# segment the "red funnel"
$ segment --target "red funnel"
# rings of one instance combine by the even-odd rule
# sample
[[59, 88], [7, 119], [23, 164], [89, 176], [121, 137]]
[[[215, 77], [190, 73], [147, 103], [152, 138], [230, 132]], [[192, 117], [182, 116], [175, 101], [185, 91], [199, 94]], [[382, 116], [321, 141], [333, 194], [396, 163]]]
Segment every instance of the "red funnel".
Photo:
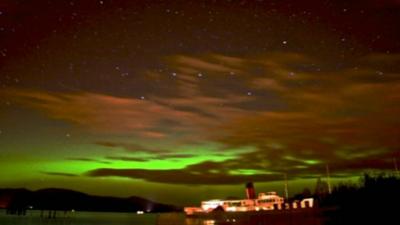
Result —
[[256, 199], [256, 195], [253, 183], [252, 182], [248, 182], [246, 185], [246, 193], [247, 199]]

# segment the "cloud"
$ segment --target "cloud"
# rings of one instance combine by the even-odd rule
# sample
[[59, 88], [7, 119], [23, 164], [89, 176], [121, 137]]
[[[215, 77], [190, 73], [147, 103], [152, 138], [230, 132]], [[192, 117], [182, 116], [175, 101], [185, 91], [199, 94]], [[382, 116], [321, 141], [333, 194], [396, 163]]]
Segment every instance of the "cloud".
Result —
[[213, 184], [241, 184], [245, 182], [252, 181], [258, 182], [262, 181], [266, 181], [281, 180], [283, 176], [279, 175], [271, 175], [267, 174], [263, 175], [230, 175], [222, 173], [193, 173], [189, 171], [183, 170], [157, 170], [135, 169], [105, 169], [98, 169], [90, 171], [86, 174], [89, 176], [96, 177], [121, 177], [137, 179], [141, 179], [153, 182], [176, 184], [202, 185]]
[[87, 131], [97, 134], [108, 134], [112, 135], [133, 133], [137, 138], [148, 139], [170, 139], [174, 136], [186, 137], [188, 140], [194, 137], [198, 137], [208, 129], [218, 124], [237, 116], [242, 116], [245, 112], [244, 110], [228, 105], [232, 103], [239, 103], [247, 100], [248, 97], [232, 95], [220, 97], [212, 97], [199, 94], [199, 95], [188, 97], [173, 97], [165, 98], [161, 96], [155, 96], [146, 100], [124, 97], [120, 97], [97, 93], [84, 92], [64, 93], [34, 90], [24, 89], [14, 89], [10, 88], [0, 93], [8, 97], [14, 102], [26, 107], [36, 109], [42, 112], [52, 119], [61, 120], [72, 124]]
[[40, 172], [43, 174], [52, 176], [56, 176], [71, 177], [76, 177], [80, 175], [78, 175], [69, 173], [57, 172]]
[[99, 142], [95, 142], [95, 144], [101, 146], [106, 147], [110, 149], [116, 149], [120, 148], [128, 152], [137, 153], [145, 153], [162, 154], [169, 153], [172, 151], [170, 150], [156, 147], [152, 146], [145, 146], [140, 144], [130, 143], [121, 142], [103, 141], [97, 141]]
[[[298, 71], [294, 69], [297, 61], [272, 61], [265, 64], [270, 70], [270, 75], [253, 80], [255, 87], [261, 90], [276, 92], [287, 105], [287, 110], [268, 112], [262, 112], [249, 117], [243, 117], [221, 127], [216, 141], [232, 147], [236, 147], [252, 145], [257, 147], [257, 151], [243, 155], [238, 159], [244, 164], [265, 159], [265, 169], [273, 168], [277, 171], [289, 171], [299, 177], [308, 176], [299, 172], [303, 171], [310, 174], [321, 173], [324, 164], [333, 165], [337, 174], [357, 174], [366, 169], [387, 170], [394, 166], [390, 161], [393, 157], [398, 157], [398, 151], [400, 130], [399, 110], [400, 96], [398, 91], [400, 87], [400, 73], [395, 71], [385, 72], [393, 68], [379, 70], [371, 68], [371, 64], [341, 69], [324, 71], [323, 67], [312, 71]], [[344, 146], [351, 146], [358, 151], [358, 157], [350, 159], [351, 153], [347, 159], [336, 155]], [[369, 56], [368, 60], [379, 60], [382, 64], [390, 65], [397, 60], [398, 56]], [[284, 147], [278, 150], [270, 148], [270, 143], [277, 143]], [[292, 161], [288, 158], [305, 159]], [[375, 154], [363, 154], [371, 151]], [[387, 152], [393, 153], [390, 157]], [[287, 71], [293, 71], [292, 75]]]
[[[92, 177], [121, 177], [135, 179], [140, 179], [152, 182], [176, 184], [199, 185], [241, 184], [249, 181], [258, 182], [281, 181], [286, 173], [289, 180], [303, 178], [316, 178], [325, 175], [325, 164], [309, 160], [292, 157], [280, 158], [269, 157], [261, 152], [257, 151], [256, 152], [244, 154], [242, 157], [221, 162], [206, 161], [188, 166], [182, 169], [165, 169], [161, 170], [135, 169], [124, 169], [102, 168], [89, 171], [84, 175]], [[369, 169], [374, 170], [386, 170], [391, 169], [392, 163], [387, 155], [379, 153], [365, 157], [360, 160], [356, 161], [344, 159], [333, 164], [330, 164], [330, 168], [333, 172], [330, 176], [339, 178], [360, 175]]]
[[[209, 72], [216, 73], [214, 72], [228, 73], [237, 71], [234, 67], [229, 67], [233, 65], [232, 62], [237, 62], [241, 61], [232, 57], [225, 57], [221, 56], [217, 57], [210, 57], [205, 59], [205, 60], [195, 57], [191, 57], [182, 55], [179, 55], [172, 59], [172, 60], [174, 64], [177, 64], [177, 67], [181, 69], [180, 70], [188, 72], [192, 72], [195, 73], [201, 71], [205, 72]], [[223, 63], [228, 61], [230, 65], [230, 66], [225, 65], [223, 65], [227, 63]], [[219, 61], [215, 61], [216, 58]]]
[[94, 162], [104, 164], [111, 164], [111, 162], [107, 161], [99, 160], [90, 158], [74, 157], [70, 157], [65, 159], [73, 161], [91, 162]]
[[162, 153], [164, 154], [158, 153], [160, 154], [153, 154], [143, 155], [139, 157], [125, 156], [106, 156], [106, 159], [124, 161], [130, 161], [143, 162], [147, 162], [153, 160], [177, 159], [188, 158], [190, 158], [196, 156], [192, 154], [180, 153]]
[[[195, 164], [181, 170], [150, 170], [105, 168], [89, 172], [90, 176], [122, 176], [158, 182], [199, 183], [227, 183], [244, 182], [249, 176], [232, 174], [228, 171], [259, 171], [253, 175], [260, 180], [275, 180], [277, 174], [289, 173], [296, 177], [309, 177], [324, 171], [325, 164], [332, 165], [332, 175], [355, 174], [365, 169], [387, 170], [391, 167], [390, 159], [398, 156], [400, 129], [400, 74], [398, 66], [399, 55], [373, 54], [355, 59], [347, 65], [341, 66], [295, 53], [270, 53], [265, 55], [249, 57], [227, 56], [214, 54], [197, 56], [178, 55], [167, 57], [170, 72], [174, 70], [175, 76], [154, 72], [158, 79], [173, 79], [174, 85], [164, 93], [156, 93], [143, 100], [130, 97], [121, 97], [103, 93], [85, 92], [64, 93], [21, 89], [7, 89], [1, 93], [21, 105], [39, 110], [51, 118], [66, 121], [90, 132], [114, 135], [129, 134], [141, 142], [124, 142], [102, 141], [95, 144], [112, 149], [123, 149], [132, 153], [146, 153], [144, 157], [140, 155], [111, 155], [107, 159], [131, 161], [142, 161], [192, 157], [184, 152], [176, 152], [172, 149], [189, 144], [207, 142], [222, 146], [216, 153], [227, 152], [250, 146], [255, 151], [235, 154], [235, 158], [220, 162], [209, 162], [202, 164]], [[167, 181], [172, 175], [175, 180]]]
[[[169, 107], [166, 100], [160, 99], [156, 102], [129, 98], [125, 98], [93, 93], [55, 93], [32, 90], [10, 89], [6, 91], [6, 95], [11, 96], [15, 102], [25, 106], [40, 110], [46, 114], [51, 118], [65, 121], [71, 123], [95, 133], [135, 133], [138, 137], [154, 139], [160, 139], [168, 137], [168, 133], [179, 132], [191, 132], [212, 124], [219, 121], [204, 114], [199, 107], [209, 107], [210, 114], [220, 117], [217, 111], [217, 104], [222, 104], [229, 101], [215, 98], [198, 97], [191, 100], [178, 98], [168, 100]], [[221, 110], [229, 114], [236, 109], [227, 108]], [[169, 127], [160, 127], [165, 121], [170, 121]]]
[[143, 157], [139, 157], [123, 156], [106, 156], [106, 159], [122, 161], [129, 161], [142, 162], [146, 162], [150, 160], [150, 159]]
[[281, 84], [279, 84], [277, 80], [269, 78], [259, 78], [252, 81], [255, 88], [264, 90], [277, 91], [284, 91], [288, 90]]

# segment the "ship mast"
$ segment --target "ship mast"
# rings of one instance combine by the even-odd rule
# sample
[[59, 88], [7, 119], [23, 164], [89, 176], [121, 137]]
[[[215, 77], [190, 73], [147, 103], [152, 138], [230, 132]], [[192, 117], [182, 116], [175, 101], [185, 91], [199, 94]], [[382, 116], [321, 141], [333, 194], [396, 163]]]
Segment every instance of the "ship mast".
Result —
[[399, 172], [396, 158], [393, 158], [393, 162], [396, 176], [399, 176]]
[[331, 186], [330, 177], [330, 173], [328, 164], [326, 164], [326, 169], [327, 177], [328, 189], [328, 193], [331, 194]]
[[285, 185], [284, 189], [285, 193], [285, 197], [287, 201], [289, 199], [288, 186], [287, 173], [284, 173]]

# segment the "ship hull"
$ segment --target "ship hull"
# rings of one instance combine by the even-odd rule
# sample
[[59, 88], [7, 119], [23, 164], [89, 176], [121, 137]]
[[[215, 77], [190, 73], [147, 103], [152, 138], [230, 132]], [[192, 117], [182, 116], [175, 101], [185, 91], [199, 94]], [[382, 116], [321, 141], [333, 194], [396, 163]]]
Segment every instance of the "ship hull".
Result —
[[186, 216], [186, 225], [199, 224], [200, 220], [201, 222], [200, 224], [237, 224], [235, 225], [248, 224], [297, 224], [296, 222], [302, 221], [298, 224], [319, 224], [321, 216], [320, 210], [310, 208], [306, 209], [279, 210], [259, 211], [237, 212], [218, 212], [202, 213], [200, 212], [189, 215]]

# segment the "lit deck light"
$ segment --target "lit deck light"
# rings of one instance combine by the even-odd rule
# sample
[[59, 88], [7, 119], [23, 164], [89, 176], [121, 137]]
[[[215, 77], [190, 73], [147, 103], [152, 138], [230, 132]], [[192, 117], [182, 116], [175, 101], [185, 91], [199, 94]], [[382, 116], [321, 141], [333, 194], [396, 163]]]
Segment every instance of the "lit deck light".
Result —
[[206, 220], [202, 223], [205, 225], [214, 225], [215, 224], [215, 220]]

